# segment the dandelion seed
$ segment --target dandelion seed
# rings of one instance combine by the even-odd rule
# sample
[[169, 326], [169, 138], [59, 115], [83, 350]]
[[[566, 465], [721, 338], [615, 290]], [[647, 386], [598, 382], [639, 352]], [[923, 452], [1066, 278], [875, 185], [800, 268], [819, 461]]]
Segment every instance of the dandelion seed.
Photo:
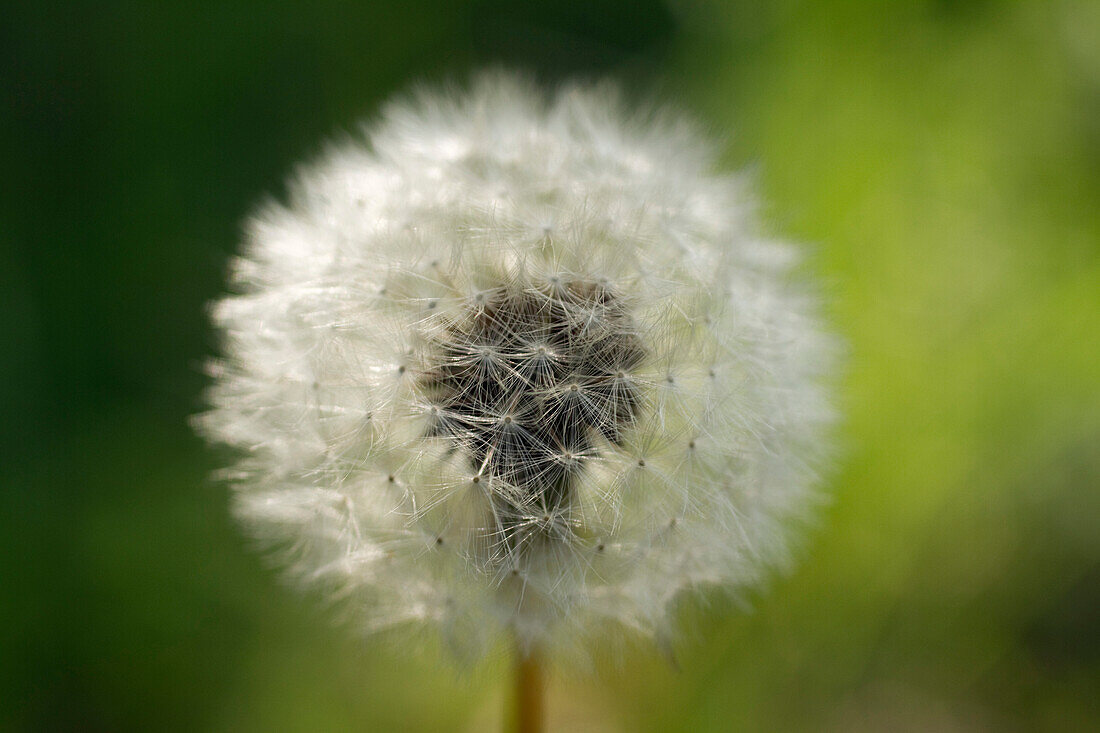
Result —
[[461, 94], [425, 92], [387, 107], [363, 143], [340, 144], [296, 178], [287, 204], [269, 203], [251, 220], [245, 251], [232, 270], [236, 291], [212, 309], [225, 341], [199, 428], [208, 438], [241, 449], [232, 472], [236, 514], [248, 531], [278, 550], [293, 577], [340, 598], [370, 630], [411, 621], [433, 624], [475, 655], [508, 630], [524, 649], [575, 649], [609, 622], [652, 633], [666, 631], [670, 601], [693, 586], [745, 588], [786, 557], [790, 526], [808, 507], [830, 414], [822, 386], [833, 344], [814, 317], [814, 302], [791, 275], [795, 249], [755, 235], [740, 181], [712, 170], [715, 155], [691, 125], [669, 114], [629, 115], [608, 88], [569, 88], [548, 99], [506, 75], [489, 75]]

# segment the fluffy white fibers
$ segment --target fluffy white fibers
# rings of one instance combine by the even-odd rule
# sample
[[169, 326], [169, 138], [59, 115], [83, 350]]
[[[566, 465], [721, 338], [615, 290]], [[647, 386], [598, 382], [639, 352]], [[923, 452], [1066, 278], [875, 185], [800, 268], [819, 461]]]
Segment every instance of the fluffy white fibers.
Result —
[[609, 87], [569, 87], [548, 98], [512, 76], [484, 75], [463, 92], [423, 92], [387, 107], [362, 141], [337, 146], [298, 174], [286, 204], [268, 204], [251, 219], [243, 254], [232, 266], [234, 292], [212, 308], [224, 341], [223, 357], [212, 363], [211, 409], [197, 420], [204, 436], [238, 449], [239, 460], [228, 470], [238, 518], [301, 581], [351, 610], [367, 631], [409, 621], [433, 623], [460, 649], [481, 651], [504, 629], [525, 645], [571, 645], [612, 624], [648, 633], [660, 631], [676, 594], [701, 585], [743, 589], [784, 558], [790, 527], [812, 502], [816, 466], [831, 416], [822, 386], [833, 344], [815, 316], [815, 302], [792, 273], [798, 252], [754, 232], [750, 203], [738, 178], [714, 171], [714, 150], [692, 125], [670, 113], [629, 114]]

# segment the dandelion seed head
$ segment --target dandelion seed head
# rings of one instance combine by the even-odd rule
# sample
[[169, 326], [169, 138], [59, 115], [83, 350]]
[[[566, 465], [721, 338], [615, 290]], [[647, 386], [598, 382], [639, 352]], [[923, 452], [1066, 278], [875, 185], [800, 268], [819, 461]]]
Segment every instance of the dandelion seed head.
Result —
[[611, 624], [646, 633], [664, 632], [671, 601], [687, 589], [713, 585], [735, 590], [755, 584], [786, 557], [792, 526], [810, 505], [830, 415], [824, 387], [833, 342], [815, 317], [815, 302], [793, 275], [797, 249], [757, 235], [741, 181], [715, 171], [712, 147], [690, 124], [670, 113], [630, 114], [609, 88], [569, 87], [548, 98], [514, 76], [484, 75], [462, 92], [425, 91], [387, 107], [362, 141], [338, 145], [296, 177], [287, 204], [267, 204], [250, 221], [244, 251], [231, 268], [235, 293], [213, 305], [213, 317], [224, 338], [223, 356], [212, 364], [211, 409], [196, 421], [203, 435], [240, 450], [231, 474], [236, 515], [297, 580], [351, 611], [366, 632], [408, 622], [429, 622], [474, 655], [507, 628], [526, 645], [582, 640]]

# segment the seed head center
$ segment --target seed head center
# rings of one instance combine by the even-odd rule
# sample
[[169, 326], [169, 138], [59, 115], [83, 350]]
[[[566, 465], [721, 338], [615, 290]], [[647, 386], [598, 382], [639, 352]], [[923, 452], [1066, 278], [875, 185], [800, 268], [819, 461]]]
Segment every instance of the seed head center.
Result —
[[[567, 510], [583, 459], [593, 455], [600, 438], [619, 445], [634, 421], [640, 402], [638, 387], [623, 377], [645, 358], [646, 351], [623, 299], [606, 284], [576, 279], [566, 283], [552, 281], [528, 287], [500, 287], [432, 338], [418, 385], [449, 419], [433, 423], [428, 434], [448, 439], [462, 452], [475, 472], [489, 475], [504, 489], [494, 495], [494, 514], [510, 547], [519, 545], [524, 539], [516, 536], [527, 517]], [[579, 392], [584, 383], [586, 400], [564, 399]], [[490, 369], [483, 357], [487, 352], [495, 355]]]

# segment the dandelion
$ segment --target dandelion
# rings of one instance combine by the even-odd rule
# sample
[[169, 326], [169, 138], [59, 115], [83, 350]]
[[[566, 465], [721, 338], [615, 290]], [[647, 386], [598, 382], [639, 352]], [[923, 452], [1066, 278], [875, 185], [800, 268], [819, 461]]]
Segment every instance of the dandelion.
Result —
[[831, 418], [822, 389], [832, 343], [814, 317], [815, 304], [792, 274], [798, 252], [757, 234], [740, 179], [713, 171], [714, 151], [692, 125], [670, 113], [629, 114], [608, 87], [568, 87], [549, 99], [514, 77], [482, 76], [466, 92], [423, 92], [387, 107], [364, 141], [339, 144], [295, 177], [287, 204], [269, 203], [250, 221], [244, 254], [231, 267], [235, 291], [212, 308], [225, 342], [223, 357], [212, 363], [211, 409], [197, 421], [205, 436], [240, 450], [230, 471], [236, 513], [247, 530], [272, 548], [293, 577], [349, 610], [366, 632], [408, 622], [433, 623], [456, 651], [474, 659], [505, 632], [513, 637], [529, 679], [535, 658], [580, 646], [613, 626], [644, 634], [666, 633], [672, 600], [701, 585], [743, 590], [784, 559], [791, 526], [811, 502], [823, 431]]

